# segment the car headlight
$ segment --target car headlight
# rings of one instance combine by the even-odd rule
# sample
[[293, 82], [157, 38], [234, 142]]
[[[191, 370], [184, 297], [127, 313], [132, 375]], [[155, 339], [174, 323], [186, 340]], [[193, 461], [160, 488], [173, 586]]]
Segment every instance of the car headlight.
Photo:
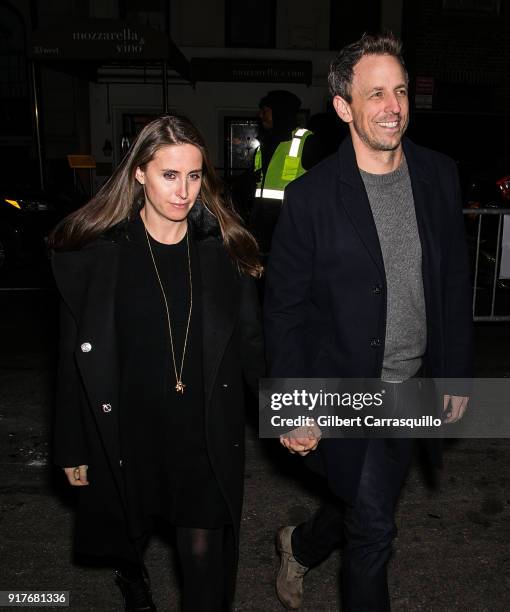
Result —
[[42, 212], [53, 211], [54, 207], [53, 205], [43, 201], [35, 199], [12, 199], [4, 198], [4, 202], [12, 206], [17, 209], [27, 212]]
[[21, 207], [18, 201], [5, 198], [5, 202], [18, 209], [21, 209]]

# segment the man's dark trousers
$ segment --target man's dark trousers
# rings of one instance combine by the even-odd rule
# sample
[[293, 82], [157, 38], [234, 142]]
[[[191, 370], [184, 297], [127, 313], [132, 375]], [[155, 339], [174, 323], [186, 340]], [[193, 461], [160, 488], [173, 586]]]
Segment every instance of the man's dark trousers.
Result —
[[353, 504], [342, 503], [339, 499], [337, 504], [329, 503], [321, 508], [310, 520], [297, 526], [292, 535], [292, 548], [294, 557], [304, 566], [311, 567], [319, 564], [335, 549], [342, 546], [342, 565], [341, 574], [342, 608], [343, 612], [381, 612], [391, 610], [387, 582], [387, 566], [391, 553], [391, 543], [396, 534], [394, 519], [395, 507], [411, 461], [414, 443], [413, 439], [370, 439], [363, 466], [357, 496]]

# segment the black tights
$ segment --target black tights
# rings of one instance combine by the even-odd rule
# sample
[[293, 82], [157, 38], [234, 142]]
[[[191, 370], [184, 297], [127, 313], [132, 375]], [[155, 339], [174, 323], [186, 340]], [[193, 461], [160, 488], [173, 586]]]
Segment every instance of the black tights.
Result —
[[225, 594], [225, 587], [223, 549], [224, 529], [209, 529], [178, 527], [176, 529], [177, 545], [183, 576], [182, 612], [222, 612], [227, 609], [224, 602]]
[[[223, 554], [224, 528], [209, 529], [180, 527], [176, 527], [176, 537], [177, 547], [183, 578], [182, 603], [182, 612], [223, 612], [228, 609], [225, 591], [224, 558]], [[135, 580], [140, 577], [142, 571], [139, 565], [123, 561], [117, 565], [123, 576], [129, 580]]]

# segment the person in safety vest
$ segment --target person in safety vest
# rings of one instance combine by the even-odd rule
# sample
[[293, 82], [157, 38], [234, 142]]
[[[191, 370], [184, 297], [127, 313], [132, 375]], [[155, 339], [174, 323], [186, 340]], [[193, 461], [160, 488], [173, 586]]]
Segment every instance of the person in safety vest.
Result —
[[256, 151], [254, 161], [254, 170], [256, 182], [254, 201], [249, 223], [252, 232], [259, 243], [261, 252], [265, 255], [269, 252], [272, 236], [280, 212], [285, 187], [312, 167], [321, 157], [311, 131], [298, 126], [297, 116], [302, 101], [294, 94], [285, 90], [273, 90], [261, 99], [259, 105], [259, 113], [261, 128], [259, 135], [260, 146]]

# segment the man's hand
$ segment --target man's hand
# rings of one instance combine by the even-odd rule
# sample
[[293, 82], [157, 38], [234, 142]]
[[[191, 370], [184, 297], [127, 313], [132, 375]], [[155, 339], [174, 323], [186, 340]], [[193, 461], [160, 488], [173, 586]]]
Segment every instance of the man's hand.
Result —
[[444, 423], [454, 423], [462, 418], [468, 405], [469, 397], [450, 395], [444, 395], [443, 402], [443, 407], [445, 416]]
[[314, 423], [310, 426], [301, 426], [284, 435], [280, 436], [280, 441], [283, 446], [288, 449], [291, 454], [297, 453], [302, 456], [306, 455], [311, 451], [316, 449], [321, 438], [321, 429]]
[[85, 486], [89, 484], [87, 476], [88, 465], [80, 465], [75, 467], [69, 467], [63, 468], [64, 472], [71, 486]]

